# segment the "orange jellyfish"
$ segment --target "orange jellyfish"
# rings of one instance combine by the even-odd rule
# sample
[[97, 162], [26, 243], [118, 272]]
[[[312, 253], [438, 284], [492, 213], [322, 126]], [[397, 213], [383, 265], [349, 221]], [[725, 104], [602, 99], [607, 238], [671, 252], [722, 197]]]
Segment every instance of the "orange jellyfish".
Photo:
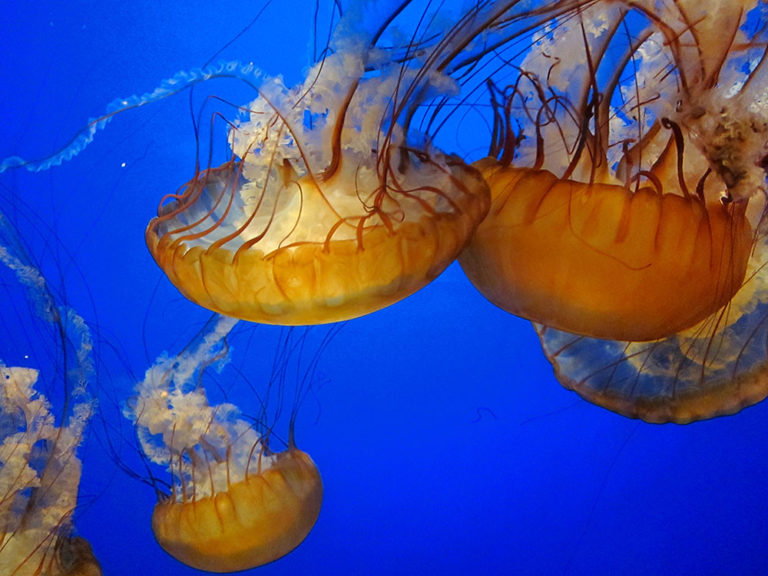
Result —
[[[561, 382], [591, 401], [624, 414], [655, 422], [685, 422], [734, 412], [765, 397], [764, 295], [764, 205], [768, 132], [764, 24], [756, 2], [720, 3], [714, 12], [702, 4], [687, 0], [674, 2], [600, 2], [571, 17], [553, 23], [522, 61], [518, 81], [491, 92], [497, 121], [491, 158], [477, 163], [490, 185], [493, 199], [489, 214], [460, 260], [470, 279], [494, 304], [537, 322], [543, 346]], [[511, 128], [533, 126], [529, 140]], [[751, 32], [746, 25], [750, 18], [759, 23]]]
[[305, 83], [288, 89], [279, 78], [265, 81], [256, 100], [248, 106], [249, 117], [230, 128], [230, 144], [235, 156], [222, 166], [199, 172], [181, 193], [165, 198], [146, 231], [146, 242], [153, 257], [172, 282], [187, 298], [211, 310], [243, 319], [270, 324], [293, 325], [328, 323], [358, 317], [388, 306], [425, 286], [455, 259], [488, 209], [488, 189], [480, 175], [457, 157], [444, 155], [410, 125], [413, 112], [424, 98], [453, 90], [455, 84], [412, 49], [398, 60], [373, 45], [386, 26], [372, 34], [361, 33], [343, 18], [325, 58], [308, 71]]
[[453, 68], [472, 68], [474, 44], [493, 51], [492, 24], [508, 38], [556, 13], [568, 13], [580, 7], [580, 0], [556, 0], [534, 9], [519, 0], [496, 2], [484, 0], [451, 17], [443, 5], [435, 15], [424, 12], [416, 20], [410, 19], [419, 8], [416, 2], [405, 2], [394, 8], [373, 3], [355, 4], [346, 9], [320, 62], [309, 70], [304, 83], [289, 89], [279, 77], [264, 80], [252, 64], [225, 63], [180, 73], [162, 82], [154, 91], [112, 101], [104, 115], [93, 119], [61, 149], [37, 161], [14, 156], [0, 160], [0, 172], [22, 168], [33, 172], [51, 169], [79, 155], [116, 114], [155, 102], [213, 78], [236, 77], [258, 87], [259, 97], [247, 107], [248, 116], [230, 124], [231, 161], [197, 172], [181, 193], [166, 196], [144, 234], [151, 254], [172, 282], [190, 300], [223, 314], [263, 323], [290, 325], [328, 323], [361, 316], [395, 303], [429, 283], [460, 253], [489, 206], [489, 191], [482, 177], [458, 157], [437, 150], [430, 135], [440, 130], [433, 111], [458, 92], [460, 83], [450, 75]]
[[[539, 40], [521, 65], [520, 79], [505, 90], [493, 94], [497, 125], [491, 157], [476, 164], [488, 182], [493, 196], [491, 211], [460, 260], [475, 286], [492, 302], [513, 313], [548, 326], [593, 337], [626, 340], [652, 340], [689, 328], [726, 305], [743, 283], [753, 243], [753, 228], [746, 214], [748, 199], [763, 188], [762, 145], [743, 158], [747, 142], [722, 134], [736, 122], [749, 133], [749, 118], [724, 117], [720, 126], [706, 127], [702, 115], [722, 113], [710, 89], [720, 78], [726, 53], [738, 42], [741, 6], [710, 15], [704, 22], [718, 22], [717, 38], [706, 38], [703, 24], [695, 25], [686, 38], [678, 36], [699, 17], [683, 11], [688, 3], [666, 6], [676, 20], [665, 21], [667, 36], [658, 31], [649, 8], [645, 28], [635, 35], [636, 24], [627, 22], [628, 8], [621, 2], [602, 2], [554, 25], [551, 34]], [[514, 124], [525, 121], [523, 130], [532, 125], [529, 141], [520, 142], [523, 134], [515, 133]], [[686, 46], [694, 38], [709, 51], [699, 56]], [[632, 68], [647, 67], [640, 79]]]
[[[82, 466], [77, 453], [96, 403], [87, 389], [93, 376], [90, 333], [83, 319], [71, 309], [57, 303], [42, 274], [32, 263], [12, 224], [0, 212], [0, 280], [4, 288], [3, 305], [0, 309], [2, 353], [22, 365], [7, 365], [0, 361], [0, 573], [11, 576], [101, 576], [101, 570], [88, 541], [74, 534], [73, 519], [76, 508]], [[42, 383], [38, 378], [41, 371], [28, 365], [34, 361], [42, 361], [53, 357], [52, 369], [65, 370], [62, 376], [45, 371]], [[18, 332], [20, 318], [24, 318], [24, 326], [41, 326], [34, 332]], [[58, 349], [41, 350], [46, 344], [49, 331]], [[48, 394], [43, 393], [45, 381], [55, 383]]]
[[[213, 364], [220, 365], [228, 359], [227, 336], [238, 320], [219, 316], [208, 332], [202, 335], [179, 356], [160, 358], [136, 387], [137, 397], [125, 414], [135, 423], [142, 450], [149, 460], [167, 467], [172, 475], [171, 493], [160, 497], [152, 515], [152, 528], [159, 545], [174, 558], [192, 567], [213, 572], [234, 572], [266, 564], [286, 555], [304, 540], [317, 520], [322, 500], [323, 488], [318, 469], [308, 454], [296, 448], [293, 436], [295, 411], [291, 415], [287, 449], [277, 453], [270, 451], [270, 440], [275, 438], [274, 423], [258, 432], [237, 406], [225, 401], [212, 405], [200, 381], [203, 371]], [[270, 384], [281, 383], [286, 374], [276, 374]], [[262, 410], [266, 411], [269, 393], [262, 397]]]

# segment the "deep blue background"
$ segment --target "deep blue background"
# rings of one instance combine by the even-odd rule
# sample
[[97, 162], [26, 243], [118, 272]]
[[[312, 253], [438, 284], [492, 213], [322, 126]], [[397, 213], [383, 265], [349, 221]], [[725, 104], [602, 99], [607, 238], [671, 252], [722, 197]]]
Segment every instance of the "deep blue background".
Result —
[[[628, 420], [586, 403], [558, 386], [530, 325], [491, 306], [472, 287], [455, 264], [434, 283], [400, 304], [347, 324], [323, 355], [314, 396], [299, 418], [298, 442], [318, 463], [327, 490], [319, 521], [307, 540], [290, 556], [252, 573], [317, 575], [324, 574], [768, 574], [768, 434], [768, 405], [759, 405], [734, 416], [687, 426], [655, 426]], [[18, 171], [0, 175], [2, 197], [17, 196], [38, 223], [22, 230], [52, 284], [67, 286], [67, 301], [91, 321], [104, 344], [99, 353], [99, 381], [103, 394], [101, 421], [126, 436], [117, 446], [127, 465], [135, 465], [128, 448], [129, 425], [120, 418], [119, 407], [130, 395], [134, 381], [163, 350], [178, 352], [208, 315], [179, 296], [154, 264], [144, 245], [143, 230], [163, 194], [173, 192], [193, 174], [195, 151], [187, 93], [117, 117], [88, 150], [68, 164], [37, 175]], [[0, 20], [0, 155], [41, 156], [52, 152], [115, 98], [148, 91], [175, 72], [202, 65], [236, 35], [259, 11], [258, 1], [73, 1], [65, 2], [5, 2]], [[78, 530], [91, 541], [107, 576], [196, 573], [168, 557], [154, 542], [150, 528], [154, 491], [122, 474], [94, 431], [85, 443], [83, 493], [77, 519]], [[292, 84], [309, 61], [308, 42], [314, 2], [279, 2], [220, 55], [223, 60], [253, 61], [269, 73], [284, 73]], [[247, 89], [225, 81], [212, 90], [246, 104]], [[271, 362], [272, 347], [252, 348], [254, 361]], [[233, 387], [236, 402], [246, 405], [253, 398]], [[254, 334], [272, 338], [275, 330], [262, 327]]]

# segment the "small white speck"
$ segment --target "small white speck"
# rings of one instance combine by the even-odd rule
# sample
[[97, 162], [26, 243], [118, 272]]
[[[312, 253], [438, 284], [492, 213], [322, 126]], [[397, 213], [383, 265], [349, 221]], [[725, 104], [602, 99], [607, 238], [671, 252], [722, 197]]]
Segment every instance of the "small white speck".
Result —
[[125, 168], [126, 167], [126, 163], [124, 162], [122, 162], [121, 165], [122, 168]]

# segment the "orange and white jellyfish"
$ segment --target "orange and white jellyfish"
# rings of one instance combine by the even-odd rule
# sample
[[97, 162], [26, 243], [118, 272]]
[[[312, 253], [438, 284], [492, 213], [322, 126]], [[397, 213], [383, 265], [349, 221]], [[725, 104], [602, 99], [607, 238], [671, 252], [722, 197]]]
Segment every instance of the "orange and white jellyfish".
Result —
[[764, 16], [756, 2], [721, 2], [714, 8], [695, 2], [614, 2], [600, 2], [551, 22], [519, 64], [517, 81], [492, 90], [496, 121], [491, 157], [477, 163], [492, 190], [492, 209], [459, 261], [477, 288], [498, 306], [538, 323], [543, 345], [561, 382], [591, 400], [625, 414], [653, 421], [688, 421], [731, 412], [765, 398], [765, 352], [759, 352], [763, 331], [763, 302], [765, 162], [768, 150]]
[[198, 173], [180, 194], [167, 196], [145, 232], [148, 247], [159, 265], [185, 297], [211, 310], [255, 322], [286, 325], [329, 323], [361, 316], [392, 304], [426, 285], [457, 257], [488, 208], [488, 189], [479, 174], [457, 157], [443, 154], [409, 124], [413, 113], [423, 99], [454, 90], [454, 83], [412, 50], [396, 61], [390, 51], [373, 46], [385, 27], [369, 34], [353, 29], [353, 22], [343, 19], [324, 58], [308, 71], [305, 82], [289, 89], [278, 77], [261, 84], [258, 98], [248, 106], [249, 117], [230, 128], [230, 143], [234, 157], [224, 165]]
[[[764, 171], [759, 165], [764, 151], [759, 128], [749, 142], [726, 141], [725, 131], [740, 121], [743, 132], [750, 132], [751, 114], [740, 119], [726, 118], [719, 128], [705, 125], [710, 115], [727, 114], [716, 107], [738, 105], [730, 95], [717, 102], [713, 82], [730, 86], [723, 66], [728, 47], [737, 42], [740, 9], [705, 20], [718, 23], [720, 44], [701, 37], [704, 32], [695, 26], [696, 39], [713, 53], [698, 56], [686, 47], [692, 38], [651, 35], [652, 21], [635, 36], [626, 31], [628, 10], [621, 2], [603, 2], [559, 22], [537, 42], [521, 66], [520, 80], [497, 98], [497, 119], [502, 120], [500, 142], [494, 142], [496, 156], [477, 163], [491, 187], [494, 206], [461, 260], [471, 280], [491, 301], [511, 312], [552, 327], [596, 337], [630, 340], [653, 340], [692, 326], [726, 304], [743, 283], [752, 246], [752, 227], [746, 216], [747, 199], [764, 188]], [[520, 136], [508, 122], [529, 115], [530, 145], [514, 150]], [[686, 26], [698, 16], [684, 13], [679, 25]], [[741, 95], [737, 103], [745, 104], [751, 95]], [[632, 66], [649, 68], [632, 75]]]
[[323, 487], [318, 470], [309, 455], [296, 448], [293, 438], [294, 413], [292, 413], [287, 449], [277, 453], [270, 451], [270, 440], [276, 438], [270, 426], [258, 431], [237, 406], [227, 402], [211, 405], [201, 381], [203, 371], [211, 365], [220, 365], [228, 360], [227, 336], [238, 320], [226, 317], [210, 322], [212, 328], [176, 357], [161, 357], [136, 387], [137, 397], [125, 414], [134, 422], [142, 450], [149, 460], [167, 467], [172, 476], [171, 493], [160, 497], [153, 513], [152, 528], [158, 542], [171, 556], [192, 567], [213, 572], [234, 572], [266, 564], [286, 555], [303, 541], [317, 520], [322, 501]]
[[[101, 570], [88, 541], [74, 534], [73, 519], [77, 504], [82, 465], [77, 455], [87, 425], [95, 409], [95, 402], [87, 388], [93, 375], [90, 332], [82, 318], [66, 306], [58, 305], [39, 270], [32, 264], [11, 223], [0, 212], [0, 278], [4, 287], [4, 301], [0, 316], [3, 332], [3, 355], [11, 355], [16, 343], [26, 340], [19, 334], [8, 334], [24, 315], [41, 317], [22, 320], [28, 322], [40, 321], [53, 332], [59, 350], [39, 351], [47, 343], [44, 335], [35, 333], [28, 354], [17, 351], [14, 361], [27, 364], [10, 366], [0, 361], [0, 573], [11, 576], [101, 576]], [[29, 367], [30, 358], [56, 358], [53, 367], [62, 370], [61, 374], [44, 372], [41, 383], [38, 369]], [[44, 383], [55, 383], [49, 392], [57, 401], [42, 392]], [[15, 279], [6, 278], [6, 272]]]
[[457, 256], [488, 209], [488, 189], [481, 176], [458, 157], [442, 153], [432, 144], [429, 106], [438, 109], [441, 101], [459, 89], [449, 70], [470, 45], [479, 43], [492, 51], [493, 39], [487, 35], [489, 22], [513, 35], [544, 13], [569, 11], [579, 7], [579, 0], [559, 0], [534, 11], [522, 0], [483, 1], [458, 14], [428, 13], [429, 3], [405, 2], [395, 7], [369, 1], [356, 3], [347, 8], [320, 60], [309, 70], [303, 83], [289, 89], [280, 78], [264, 79], [252, 64], [225, 63], [177, 74], [152, 91], [112, 102], [103, 116], [91, 120], [64, 148], [37, 161], [13, 156], [0, 160], [0, 173], [10, 169], [47, 170], [79, 155], [114, 115], [158, 101], [197, 84], [221, 77], [237, 77], [258, 88], [259, 97], [246, 108], [250, 116], [230, 126], [231, 160], [220, 167], [199, 171], [181, 193], [166, 196], [146, 231], [148, 249], [175, 286], [191, 300], [214, 311], [252, 321], [288, 325], [327, 323], [357, 317], [390, 305], [428, 284]]

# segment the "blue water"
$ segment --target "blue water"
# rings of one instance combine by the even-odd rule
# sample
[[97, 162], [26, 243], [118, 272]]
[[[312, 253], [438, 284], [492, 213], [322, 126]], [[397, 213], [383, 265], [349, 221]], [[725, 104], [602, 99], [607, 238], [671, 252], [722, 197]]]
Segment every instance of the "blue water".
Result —
[[[315, 459], [323, 477], [326, 495], [318, 522], [304, 543], [287, 557], [251, 573], [316, 575], [507, 574], [768, 574], [768, 405], [757, 405], [737, 415], [686, 426], [643, 424], [590, 405], [559, 386], [529, 324], [493, 307], [476, 292], [455, 264], [437, 280], [400, 304], [346, 324], [322, 355], [313, 392], [299, 416], [296, 442]], [[194, 172], [195, 148], [188, 92], [121, 115], [75, 160], [41, 173], [13, 171], [0, 175], [0, 195], [5, 210], [33, 216], [20, 219], [20, 232], [50, 283], [91, 323], [98, 336], [98, 380], [101, 411], [83, 448], [84, 467], [77, 530], [91, 542], [106, 576], [197, 573], [166, 555], [153, 540], [149, 521], [156, 496], [152, 488], [122, 472], [119, 462], [147, 477], [131, 448], [131, 428], [120, 412], [138, 379], [162, 351], [178, 353], [210, 315], [177, 294], [145, 249], [143, 231], [163, 195], [175, 192]], [[292, 84], [312, 57], [308, 45], [315, 2], [293, 1], [271, 6], [251, 28], [237, 36], [259, 12], [259, 2], [160, 2], [74, 1], [66, 2], [5, 2], [0, 27], [0, 158], [13, 154], [33, 158], [53, 153], [116, 98], [152, 90], [162, 79], [217, 59], [252, 61], [270, 74], [283, 73]], [[273, 337], [277, 329], [265, 327], [255, 330], [248, 354], [254, 363], [271, 364]], [[225, 94], [241, 105], [253, 94], [236, 82], [223, 83], [195, 94], [195, 111], [207, 93]], [[249, 387], [223, 383], [231, 400], [246, 407], [255, 400]], [[114, 434], [114, 452], [104, 446], [106, 432]]]

